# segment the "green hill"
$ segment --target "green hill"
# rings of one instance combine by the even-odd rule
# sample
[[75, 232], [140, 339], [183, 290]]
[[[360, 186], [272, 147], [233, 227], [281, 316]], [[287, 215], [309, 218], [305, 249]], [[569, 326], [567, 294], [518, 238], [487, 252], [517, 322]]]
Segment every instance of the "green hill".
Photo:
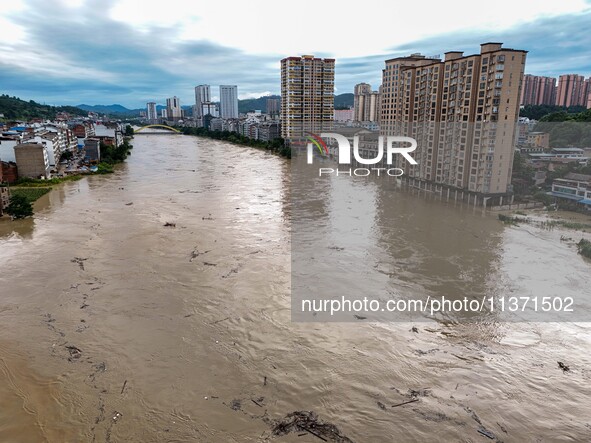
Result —
[[56, 107], [48, 105], [44, 105], [37, 103], [33, 100], [27, 101], [22, 100], [16, 97], [11, 97], [3, 93], [0, 97], [0, 114], [3, 114], [5, 120], [27, 120], [35, 118], [48, 119], [53, 119], [58, 112], [66, 112], [73, 115], [86, 116], [87, 112], [76, 107], [70, 106], [60, 106]]
[[347, 109], [353, 106], [354, 104], [354, 94], [352, 93], [342, 93], [344, 94], [335, 95], [334, 101], [334, 105], [335, 109]]
[[245, 113], [251, 111], [260, 110], [264, 113], [268, 112], [267, 111], [266, 100], [269, 98], [280, 98], [280, 95], [268, 95], [270, 96], [265, 96], [254, 99], [248, 99], [238, 100], [238, 107], [240, 113]]

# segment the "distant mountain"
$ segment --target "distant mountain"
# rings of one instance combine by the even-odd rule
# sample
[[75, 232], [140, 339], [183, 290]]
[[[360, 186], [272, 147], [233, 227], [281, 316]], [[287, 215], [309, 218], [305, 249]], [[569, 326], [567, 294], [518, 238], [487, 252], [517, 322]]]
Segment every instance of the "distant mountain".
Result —
[[130, 114], [136, 111], [127, 108], [119, 104], [105, 105], [90, 105], [82, 104], [77, 106], [77, 107], [86, 111], [101, 114]]
[[272, 98], [280, 98], [280, 95], [268, 95], [270, 96], [265, 96], [257, 98], [249, 99], [238, 100], [238, 107], [240, 113], [245, 113], [250, 111], [261, 110], [261, 112], [266, 113], [267, 111], [267, 107], [266, 103], [267, 99]]
[[335, 109], [347, 109], [345, 108], [353, 107], [354, 103], [354, 94], [352, 93], [342, 93], [344, 94], [335, 95], [334, 101], [334, 105]]
[[0, 97], [0, 114], [3, 114], [6, 120], [27, 120], [35, 118], [48, 119], [54, 119], [57, 112], [66, 112], [73, 115], [86, 116], [87, 112], [79, 108], [71, 106], [53, 106], [40, 104], [32, 100], [26, 101], [20, 99], [16, 97], [11, 97], [3, 93]]
[[[102, 114], [112, 114], [132, 116], [139, 116], [141, 111], [146, 111], [146, 108], [130, 109], [118, 104], [106, 105], [88, 105], [82, 104], [77, 107], [90, 112]], [[239, 113], [246, 113], [251, 111], [260, 110], [265, 114], [267, 111], [267, 99], [272, 98], [281, 99], [280, 95], [270, 95], [257, 98], [238, 100]], [[343, 93], [334, 97], [334, 104], [336, 109], [348, 108], [353, 106], [353, 99], [354, 95], [351, 93]], [[182, 108], [188, 111], [187, 115], [192, 115], [192, 105], [183, 105]], [[156, 107], [158, 112], [167, 107], [159, 104]]]

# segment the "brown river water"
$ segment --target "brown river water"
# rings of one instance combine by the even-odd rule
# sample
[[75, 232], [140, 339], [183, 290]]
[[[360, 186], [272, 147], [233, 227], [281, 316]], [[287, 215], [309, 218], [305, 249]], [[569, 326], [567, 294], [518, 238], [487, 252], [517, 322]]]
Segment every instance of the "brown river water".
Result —
[[[291, 319], [290, 162], [258, 150], [183, 135], [137, 135], [131, 157], [113, 175], [92, 177], [61, 185], [37, 201], [35, 219], [16, 222], [0, 220], [0, 442], [321, 442], [319, 437], [303, 432], [272, 436], [272, 423], [295, 411], [314, 411], [353, 442], [591, 442], [591, 323], [506, 323], [492, 319], [477, 324], [446, 321], [397, 322], [299, 323]], [[578, 255], [572, 243], [559, 241], [566, 231], [547, 231], [531, 226], [503, 226], [496, 218], [405, 191], [392, 193], [395, 205], [368, 206], [380, 228], [370, 249], [379, 275], [388, 275], [415, 292], [549, 291], [580, 298], [590, 293], [591, 263]], [[361, 190], [378, 202], [386, 199], [369, 185]], [[591, 308], [583, 302], [580, 307], [591, 319]], [[571, 370], [563, 372], [556, 362], [564, 362]]]

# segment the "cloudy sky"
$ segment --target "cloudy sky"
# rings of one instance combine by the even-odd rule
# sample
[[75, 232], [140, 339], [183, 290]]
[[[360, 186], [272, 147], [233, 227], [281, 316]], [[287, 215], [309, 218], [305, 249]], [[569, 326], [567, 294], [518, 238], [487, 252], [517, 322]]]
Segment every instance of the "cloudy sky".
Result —
[[144, 107], [147, 101], [164, 102], [166, 97], [178, 95], [183, 105], [194, 103], [193, 86], [210, 83], [215, 96], [218, 84], [237, 84], [241, 99], [279, 92], [279, 60], [286, 56], [308, 54], [337, 58], [336, 93], [351, 92], [354, 84], [366, 81], [377, 89], [385, 59], [417, 51], [427, 55], [442, 54], [449, 50], [478, 51], [480, 42], [503, 41], [506, 47], [529, 50], [525, 73], [556, 76], [564, 72], [591, 76], [591, 0], [494, 0], [485, 11], [481, 3], [463, 0], [390, 2], [367, 0], [357, 3], [311, 0], [284, 2], [273, 0], [228, 0], [224, 2], [187, 0], [0, 0], [0, 92], [51, 104], [120, 104], [132, 108]]

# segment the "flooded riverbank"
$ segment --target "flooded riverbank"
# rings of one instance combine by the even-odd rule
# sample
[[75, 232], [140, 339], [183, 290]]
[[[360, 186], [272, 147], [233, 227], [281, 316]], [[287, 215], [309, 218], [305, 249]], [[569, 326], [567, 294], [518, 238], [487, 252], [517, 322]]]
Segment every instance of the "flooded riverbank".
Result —
[[[177, 135], [136, 135], [133, 154], [112, 176], [92, 177], [59, 186], [38, 201], [35, 219], [0, 225], [0, 379], [0, 441], [46, 441], [131, 442], [166, 441], [241, 442], [249, 441], [316, 442], [319, 437], [303, 432], [273, 436], [273, 425], [294, 411], [311, 410], [354, 442], [427, 441], [488, 441], [487, 434], [495, 441], [584, 441], [591, 431], [590, 325], [586, 323], [460, 323], [431, 321], [416, 323], [295, 323], [291, 321], [291, 193], [290, 164], [277, 156], [216, 141]], [[346, 251], [368, 251], [378, 274], [411, 286], [412, 291], [483, 292], [489, 284], [498, 284], [496, 290], [530, 291], [551, 284], [558, 291], [582, 296], [588, 289], [589, 264], [559, 238], [561, 233], [528, 226], [506, 227], [495, 218], [457, 209], [404, 192], [389, 196], [359, 182], [349, 191], [373, 197], [376, 230], [371, 244], [346, 244]], [[331, 220], [333, 230], [311, 229], [311, 242], [326, 238], [326, 247], [341, 247], [338, 221]], [[395, 197], [396, 206], [378, 204]], [[568, 373], [558, 367], [558, 360], [569, 366]], [[321, 207], [330, 215], [330, 204]]]

